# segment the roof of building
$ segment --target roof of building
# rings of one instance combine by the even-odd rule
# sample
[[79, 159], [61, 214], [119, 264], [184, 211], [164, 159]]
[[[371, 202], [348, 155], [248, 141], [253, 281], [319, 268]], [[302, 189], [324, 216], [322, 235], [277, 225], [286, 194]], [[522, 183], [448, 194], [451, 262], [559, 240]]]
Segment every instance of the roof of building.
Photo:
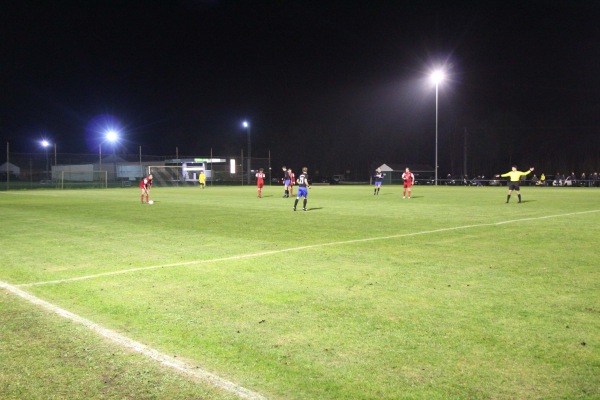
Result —
[[429, 165], [423, 164], [408, 165], [404, 165], [392, 163], [388, 164], [382, 164], [379, 168], [384, 172], [404, 171], [408, 167], [413, 172], [433, 172], [434, 168]]

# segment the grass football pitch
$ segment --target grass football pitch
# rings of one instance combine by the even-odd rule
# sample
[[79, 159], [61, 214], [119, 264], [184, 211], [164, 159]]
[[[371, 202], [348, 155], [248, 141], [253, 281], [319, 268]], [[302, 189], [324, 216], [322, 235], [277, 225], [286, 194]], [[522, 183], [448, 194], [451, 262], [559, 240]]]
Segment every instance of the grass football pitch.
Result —
[[[171, 399], [495, 399], [600, 399], [600, 189], [522, 187], [523, 202], [518, 205], [516, 195], [506, 205], [506, 187], [415, 187], [411, 200], [402, 198], [402, 187], [387, 185], [375, 197], [370, 186], [314, 186], [309, 192], [308, 211], [292, 211], [293, 198], [282, 198], [283, 187], [267, 186], [260, 200], [255, 187], [153, 188], [153, 205], [140, 205], [138, 189], [0, 191], [0, 364], [0, 398]], [[148, 352], [136, 352], [97, 333], [102, 328], [147, 347]], [[155, 351], [199, 371], [199, 376], [179, 372], [169, 363], [151, 358]], [[40, 305], [37, 299], [91, 323], [92, 327]], [[201, 377], [205, 372], [223, 380], [216, 382]], [[218, 382], [232, 382], [232, 390]]]

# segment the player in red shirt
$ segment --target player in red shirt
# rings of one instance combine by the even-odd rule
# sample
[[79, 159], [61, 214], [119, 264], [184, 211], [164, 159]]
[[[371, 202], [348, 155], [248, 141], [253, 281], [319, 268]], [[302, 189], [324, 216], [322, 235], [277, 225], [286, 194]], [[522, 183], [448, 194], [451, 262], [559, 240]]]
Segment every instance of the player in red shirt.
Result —
[[292, 197], [293, 195], [293, 188], [295, 181], [295, 176], [291, 168], [288, 168], [289, 178], [290, 176], [289, 192]]
[[149, 199], [149, 193], [152, 186], [152, 181], [153, 177], [152, 174], [151, 174], [146, 177], [140, 181], [140, 185], [139, 186], [141, 190], [141, 202], [144, 203], [144, 194], [146, 199], [145, 198], [146, 202], [147, 203]]
[[261, 198], [262, 196], [262, 189], [264, 185], [264, 180], [265, 176], [263, 168], [260, 168], [258, 172], [256, 174], [257, 182], [258, 194], [258, 198]]
[[403, 198], [406, 198], [406, 193], [408, 189], [408, 197], [410, 200], [411, 196], [412, 186], [414, 182], [414, 174], [410, 171], [408, 167], [406, 167], [404, 174], [403, 172], [402, 178], [404, 182], [404, 187]]

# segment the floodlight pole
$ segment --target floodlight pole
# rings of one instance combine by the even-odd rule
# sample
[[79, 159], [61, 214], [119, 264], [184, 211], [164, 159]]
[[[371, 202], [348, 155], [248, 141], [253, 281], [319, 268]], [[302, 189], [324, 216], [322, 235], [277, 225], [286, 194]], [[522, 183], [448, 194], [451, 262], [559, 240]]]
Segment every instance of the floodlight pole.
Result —
[[436, 109], [435, 130], [435, 186], [439, 185], [438, 184], [438, 93], [439, 83], [440, 82], [436, 81]]
[[445, 75], [443, 70], [437, 70], [433, 71], [430, 77], [435, 84], [436, 92], [436, 100], [435, 109], [436, 107], [435, 116], [435, 185], [438, 186], [438, 108], [439, 104], [438, 99], [439, 85], [444, 79], [444, 75]]
[[45, 150], [46, 160], [46, 179], [49, 180], [49, 155], [48, 148], [50, 145], [50, 143], [45, 139], [41, 141], [41, 145], [43, 146]]
[[49, 161], [48, 146], [45, 146], [46, 160], [46, 179], [49, 180]]
[[248, 143], [248, 183], [250, 186], [251, 174], [251, 128], [249, 124], [247, 129]]
[[10, 186], [10, 145], [8, 141], [6, 143], [6, 157], [7, 161], [6, 166], [6, 174], [7, 178], [6, 183], [6, 190], [9, 190]]
[[[99, 170], [102, 171], [101, 167], [102, 157], [102, 141], [106, 140], [113, 145], [113, 160], [115, 175], [114, 179], [116, 180], [117, 173], [116, 152], [115, 144], [119, 139], [119, 133], [114, 130], [110, 129], [104, 134], [104, 138], [100, 140], [99, 147]], [[108, 178], [107, 177], [108, 170], [105, 176], [107, 182]]]
[[243, 127], [245, 127], [247, 131], [248, 152], [247, 157], [247, 184], [250, 185], [251, 181], [251, 124], [246, 121], [243, 122]]

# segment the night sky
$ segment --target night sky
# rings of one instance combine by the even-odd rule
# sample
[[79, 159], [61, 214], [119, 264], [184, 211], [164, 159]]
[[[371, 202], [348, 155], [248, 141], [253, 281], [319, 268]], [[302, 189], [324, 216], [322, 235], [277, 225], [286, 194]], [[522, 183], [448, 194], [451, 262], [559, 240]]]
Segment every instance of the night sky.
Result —
[[435, 87], [427, 77], [434, 68], [443, 65], [449, 78], [439, 87], [439, 175], [463, 173], [465, 157], [469, 176], [505, 172], [515, 163], [522, 169], [534, 166], [547, 172], [600, 172], [600, 2], [596, 1], [281, 1], [172, 0], [168, 1], [15, 1], [0, 2], [0, 137], [15, 152], [40, 152], [38, 141], [43, 136], [56, 143], [59, 153], [96, 153], [102, 130], [109, 122], [119, 128], [122, 137], [117, 152], [137, 154], [140, 145], [144, 154], [171, 156], [175, 154], [193, 156], [236, 155], [247, 148], [246, 132], [241, 124], [245, 118], [251, 123], [252, 153], [257, 158], [272, 155], [274, 165], [306, 166], [325, 175], [350, 171], [354, 178], [366, 177], [374, 164], [435, 164]]

